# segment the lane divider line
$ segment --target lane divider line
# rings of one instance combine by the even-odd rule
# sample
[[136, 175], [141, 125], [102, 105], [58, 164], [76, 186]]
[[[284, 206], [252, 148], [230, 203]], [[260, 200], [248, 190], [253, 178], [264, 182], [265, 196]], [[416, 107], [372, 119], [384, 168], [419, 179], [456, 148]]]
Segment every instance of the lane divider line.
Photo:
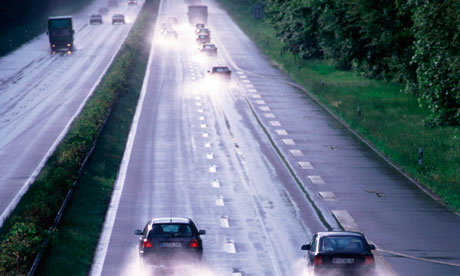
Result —
[[320, 191], [319, 194], [322, 199], [326, 201], [335, 201], [337, 200], [336, 196], [333, 192], [325, 191]]
[[289, 151], [292, 156], [298, 157], [303, 156], [303, 152], [301, 150], [297, 149], [293, 149], [289, 150]]
[[275, 118], [275, 115], [272, 113], [264, 113], [263, 116], [267, 118]]
[[278, 129], [276, 130], [275, 130], [278, 135], [282, 135], [285, 136], [283, 135], [288, 135], [287, 131], [283, 129]]
[[255, 102], [260, 105], [264, 105], [265, 103], [265, 101], [263, 100], [256, 100]]
[[307, 176], [309, 180], [310, 180], [312, 184], [325, 184], [325, 181], [323, 180], [321, 176], [317, 175], [311, 175]]
[[295, 145], [295, 143], [293, 139], [282, 139], [283, 144], [288, 145]]
[[228, 228], [230, 227], [229, 223], [228, 216], [224, 215], [222, 216], [221, 216], [219, 220], [220, 220], [221, 227], [224, 228]]
[[297, 164], [301, 169], [314, 169], [311, 163], [307, 161], [298, 161]]
[[[361, 231], [356, 223], [349, 213], [345, 210], [332, 210], [333, 215], [345, 231], [356, 231], [361, 232]], [[378, 268], [377, 274], [387, 276], [396, 276], [396, 274], [388, 263], [379, 252], [379, 250], [373, 252], [376, 263], [381, 265]]]
[[230, 240], [226, 240], [228, 241], [224, 244], [224, 250], [226, 253], [235, 254], [236, 252], [236, 250], [235, 246], [234, 241]]
[[270, 111], [270, 108], [267, 106], [262, 106], [261, 105], [260, 110], [265, 111]]
[[224, 200], [223, 196], [217, 196], [215, 201], [215, 205], [218, 206], [224, 206]]
[[275, 126], [280, 127], [281, 125], [282, 124], [278, 121], [269, 121], [269, 123], [273, 126]]
[[[151, 74], [152, 60], [154, 53], [154, 40], [156, 36], [153, 36], [151, 43], [151, 47], [147, 63], [147, 67], [144, 78], [138, 103], [136, 107], [136, 111], [134, 116], [120, 168], [112, 193], [111, 200], [107, 211], [102, 230], [100, 235], [89, 275], [92, 276], [97, 276], [101, 275], [111, 237], [114, 224], [122, 193], [126, 179], [127, 172], [133, 148], [134, 140], [136, 135], [140, 117], [142, 111], [150, 76]], [[158, 15], [155, 22], [156, 29], [157, 29], [159, 17]], [[162, 0], [159, 5], [160, 5], [158, 10], [161, 11], [163, 2]]]
[[214, 179], [211, 184], [212, 184], [212, 187], [215, 188], [220, 188], [221, 186], [220, 181], [218, 179]]

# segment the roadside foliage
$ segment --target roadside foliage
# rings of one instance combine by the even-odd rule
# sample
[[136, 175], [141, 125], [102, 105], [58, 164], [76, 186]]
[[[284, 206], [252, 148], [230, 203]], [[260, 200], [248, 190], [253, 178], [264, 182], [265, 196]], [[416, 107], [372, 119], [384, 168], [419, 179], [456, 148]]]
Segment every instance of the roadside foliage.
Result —
[[456, 0], [439, 1], [419, 0], [393, 0], [389, 1], [377, 0], [265, 0], [256, 2], [264, 2], [268, 19], [276, 29], [278, 38], [284, 43], [286, 50], [292, 50], [291, 45], [298, 45], [299, 56], [306, 59], [321, 58], [333, 60], [337, 68], [359, 72], [365, 76], [405, 83], [405, 92], [417, 95], [420, 103], [431, 110], [431, 115], [426, 122], [442, 125], [460, 125], [460, 78], [458, 73], [460, 65], [459, 39], [460, 19], [460, 1]]

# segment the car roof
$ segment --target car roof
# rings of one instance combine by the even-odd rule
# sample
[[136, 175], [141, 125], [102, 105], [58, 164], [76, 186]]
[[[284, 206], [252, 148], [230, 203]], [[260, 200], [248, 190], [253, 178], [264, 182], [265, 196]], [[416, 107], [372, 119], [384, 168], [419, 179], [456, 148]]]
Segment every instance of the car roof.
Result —
[[189, 218], [175, 217], [161, 217], [159, 218], [152, 218], [151, 220], [152, 224], [165, 223], [186, 223], [186, 224], [190, 223], [191, 220]]
[[319, 232], [317, 233], [318, 237], [335, 236], [347, 236], [360, 237], [364, 237], [364, 235], [363, 234], [359, 232], [349, 231], [329, 231], [325, 232]]
[[51, 16], [53, 17], [48, 17], [48, 19], [72, 19], [72, 16]]

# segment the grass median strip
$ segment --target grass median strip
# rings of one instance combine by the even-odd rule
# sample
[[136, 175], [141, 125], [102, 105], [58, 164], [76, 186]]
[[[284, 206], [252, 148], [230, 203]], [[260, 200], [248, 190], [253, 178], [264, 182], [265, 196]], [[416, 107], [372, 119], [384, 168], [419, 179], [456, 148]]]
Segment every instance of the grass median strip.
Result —
[[[340, 71], [328, 60], [303, 60], [286, 51], [286, 47], [276, 37], [276, 30], [266, 21], [252, 19], [252, 6], [248, 1], [240, 0], [219, 0], [220, 4], [227, 10], [241, 28], [275, 64], [312, 93], [331, 110], [341, 118], [351, 127], [373, 144], [376, 148], [395, 163], [404, 171], [442, 198], [446, 204], [456, 210], [460, 210], [460, 145], [460, 128], [444, 126], [433, 126], [423, 121], [429, 116], [429, 111], [420, 107], [416, 96], [403, 93], [403, 86], [395, 83], [369, 79], [352, 72]], [[423, 150], [423, 159], [422, 166], [419, 165], [419, 148]]]
[[[64, 139], [47, 163], [34, 183], [3, 226], [0, 233], [0, 275], [25, 275], [39, 249], [42, 240], [49, 235], [53, 236], [51, 249], [46, 253], [37, 274], [50, 275], [84, 275], [89, 271], [93, 254], [109, 201], [113, 185], [121, 160], [145, 73], [150, 47], [151, 36], [160, 0], [146, 0], [142, 11], [111, 67], [81, 113], [75, 121]], [[68, 190], [77, 179], [79, 180], [72, 199], [62, 219], [58, 231], [50, 234], [48, 230]], [[79, 178], [80, 166], [97, 138], [97, 145], [90, 159]], [[102, 133], [100, 130], [110, 113]]]

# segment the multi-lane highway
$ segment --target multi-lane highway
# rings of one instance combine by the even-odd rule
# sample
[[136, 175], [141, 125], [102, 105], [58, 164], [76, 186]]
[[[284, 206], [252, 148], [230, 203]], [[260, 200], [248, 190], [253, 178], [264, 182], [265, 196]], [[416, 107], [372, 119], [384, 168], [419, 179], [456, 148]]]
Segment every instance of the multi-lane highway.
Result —
[[[170, 0], [161, 2], [158, 25], [172, 16], [179, 18], [177, 41], [164, 41], [157, 27], [141, 98], [92, 269], [91, 275], [135, 275], [139, 273], [137, 250], [138, 237], [133, 230], [143, 228], [150, 217], [184, 216], [193, 218], [199, 229], [206, 229], [203, 261], [175, 274], [182, 275], [305, 275], [300, 245], [308, 242], [314, 232], [337, 227], [360, 230], [383, 251], [378, 259], [378, 275], [460, 275], [460, 218], [446, 210], [386, 163], [303, 93], [291, 85], [292, 81], [272, 64], [214, 1], [201, 1], [209, 7], [209, 25], [212, 42], [217, 44], [219, 53], [217, 58], [204, 59], [197, 56], [192, 28], [186, 22], [186, 7], [182, 0]], [[233, 71], [232, 83], [214, 83], [207, 81], [206, 70], [213, 65], [228, 65]]]
[[[0, 59], [0, 226], [13, 209], [36, 175], [65, 133], [71, 121], [79, 112], [110, 64], [129, 31], [142, 5], [130, 6], [121, 1], [119, 7], [110, 9], [108, 14], [104, 16], [102, 25], [89, 25], [89, 15], [98, 12], [99, 8], [108, 6], [106, 0], [97, 0], [77, 14], [73, 15], [73, 24], [75, 32], [75, 51], [69, 55], [65, 53], [50, 54], [50, 46], [46, 34], [41, 35], [11, 54]], [[127, 25], [111, 25], [111, 15], [118, 12], [125, 14]]]
[[[437, 203], [386, 163], [300, 90], [254, 45], [215, 1], [201, 1], [209, 7], [209, 25], [212, 41], [218, 48], [218, 57], [209, 59], [198, 56], [192, 28], [186, 22], [187, 7], [182, 0], [162, 0], [158, 24], [173, 16], [177, 17], [178, 40], [163, 40], [157, 27], [140, 101], [110, 207], [93, 264], [91, 275], [139, 275], [137, 240], [133, 230], [143, 228], [149, 218], [160, 216], [183, 216], [193, 218], [200, 229], [205, 229], [203, 262], [174, 271], [174, 275], [305, 275], [301, 245], [309, 241], [313, 233], [340, 226], [361, 231], [382, 251], [377, 252], [378, 275], [460, 275], [460, 218]], [[0, 223], [17, 202], [101, 78], [127, 34], [139, 11], [139, 7], [122, 5], [116, 10], [126, 15], [128, 24], [111, 26], [109, 14], [102, 25], [89, 26], [87, 16], [108, 3], [103, 0], [96, 0], [92, 5], [74, 17], [76, 51], [70, 55], [62, 54], [50, 55], [47, 38], [44, 34], [0, 61]], [[205, 71], [214, 65], [228, 65], [233, 71], [232, 82], [210, 82]]]

